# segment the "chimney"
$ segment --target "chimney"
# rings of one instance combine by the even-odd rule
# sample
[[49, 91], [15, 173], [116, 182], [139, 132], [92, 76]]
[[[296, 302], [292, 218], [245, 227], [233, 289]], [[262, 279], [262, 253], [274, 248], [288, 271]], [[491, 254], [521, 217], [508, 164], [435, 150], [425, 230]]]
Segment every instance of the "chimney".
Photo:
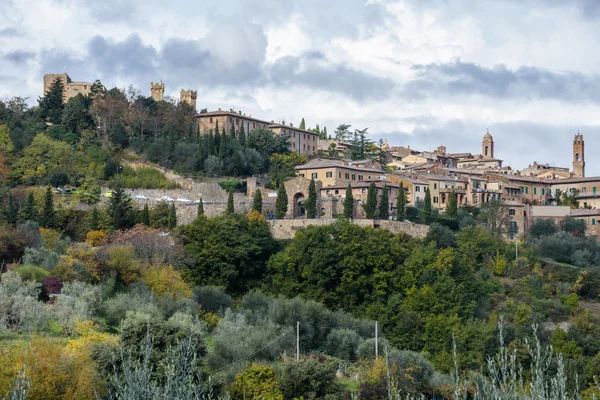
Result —
[[293, 123], [290, 123], [290, 127], [293, 127]]
[[219, 111], [221, 111], [221, 108], [218, 108]]

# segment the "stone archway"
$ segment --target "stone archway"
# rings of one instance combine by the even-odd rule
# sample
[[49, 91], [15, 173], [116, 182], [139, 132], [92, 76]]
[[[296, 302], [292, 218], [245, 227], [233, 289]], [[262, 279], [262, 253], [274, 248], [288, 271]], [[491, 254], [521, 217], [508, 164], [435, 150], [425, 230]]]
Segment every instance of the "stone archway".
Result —
[[296, 193], [293, 198], [293, 214], [294, 218], [303, 217], [305, 216], [306, 212], [304, 204], [305, 200], [305, 197], [303, 193]]

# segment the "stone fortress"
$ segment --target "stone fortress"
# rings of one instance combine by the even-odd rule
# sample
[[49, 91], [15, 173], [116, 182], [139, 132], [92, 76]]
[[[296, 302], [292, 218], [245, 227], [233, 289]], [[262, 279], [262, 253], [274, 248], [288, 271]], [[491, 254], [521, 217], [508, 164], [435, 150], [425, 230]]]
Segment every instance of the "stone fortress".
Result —
[[44, 75], [43, 80], [43, 84], [44, 88], [43, 92], [45, 96], [50, 88], [53, 82], [57, 79], [61, 80], [64, 88], [63, 97], [63, 102], [67, 102], [69, 98], [76, 96], [79, 94], [85, 95], [89, 95], [91, 92], [91, 86], [94, 84], [90, 82], [77, 81], [73, 81], [66, 72], [61, 74], [48, 74]]

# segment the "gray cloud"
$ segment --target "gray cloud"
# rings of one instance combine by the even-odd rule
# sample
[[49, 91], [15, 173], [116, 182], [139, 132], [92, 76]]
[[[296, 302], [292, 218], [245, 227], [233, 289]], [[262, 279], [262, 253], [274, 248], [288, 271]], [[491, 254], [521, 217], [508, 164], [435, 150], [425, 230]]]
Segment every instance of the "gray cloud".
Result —
[[5, 54], [6, 59], [16, 64], [22, 64], [27, 62], [35, 58], [36, 54], [36, 53], [28, 51], [18, 50], [7, 53], [6, 56]]
[[405, 95], [413, 97], [429, 97], [443, 95], [451, 96], [474, 95], [501, 98], [550, 99], [573, 102], [587, 102], [596, 103], [600, 102], [600, 75], [587, 75], [573, 71], [559, 72], [554, 72], [540, 68], [525, 66], [514, 69], [510, 69], [501, 64], [489, 69], [473, 63], [462, 62], [458, 60], [450, 63], [440, 63], [412, 66], [418, 78], [405, 86]]

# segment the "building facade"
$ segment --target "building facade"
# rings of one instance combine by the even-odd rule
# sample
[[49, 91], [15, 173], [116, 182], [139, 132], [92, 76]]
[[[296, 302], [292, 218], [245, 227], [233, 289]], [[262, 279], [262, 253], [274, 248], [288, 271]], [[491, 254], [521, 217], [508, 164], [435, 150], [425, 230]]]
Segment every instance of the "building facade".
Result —
[[193, 107], [194, 111], [196, 110], [197, 95], [197, 91], [181, 89], [180, 94], [180, 102], [188, 104]]
[[151, 96], [154, 101], [162, 101], [164, 96], [165, 85], [161, 80], [159, 83], [155, 83], [151, 82], [150, 84], [151, 92]]
[[56, 79], [61, 80], [63, 85], [63, 102], [67, 102], [69, 98], [77, 96], [79, 93], [85, 96], [91, 94], [91, 88], [94, 83], [79, 81], [72, 81], [68, 74], [66, 72], [61, 74], [45, 74], [43, 78], [44, 86], [44, 94], [45, 96]]
[[315, 158], [305, 164], [295, 167], [296, 176], [322, 181], [323, 187], [344, 185], [344, 187], [349, 183], [362, 181], [385, 180], [385, 175], [382, 170], [374, 165], [370, 160], [362, 161], [353, 161], [336, 159], [320, 158]]
[[297, 153], [305, 154], [309, 156], [316, 155], [319, 150], [319, 133], [311, 132], [294, 127], [292, 123], [288, 125], [271, 123], [269, 127], [275, 134], [287, 136], [289, 139], [289, 144], [290, 151], [299, 152]]

